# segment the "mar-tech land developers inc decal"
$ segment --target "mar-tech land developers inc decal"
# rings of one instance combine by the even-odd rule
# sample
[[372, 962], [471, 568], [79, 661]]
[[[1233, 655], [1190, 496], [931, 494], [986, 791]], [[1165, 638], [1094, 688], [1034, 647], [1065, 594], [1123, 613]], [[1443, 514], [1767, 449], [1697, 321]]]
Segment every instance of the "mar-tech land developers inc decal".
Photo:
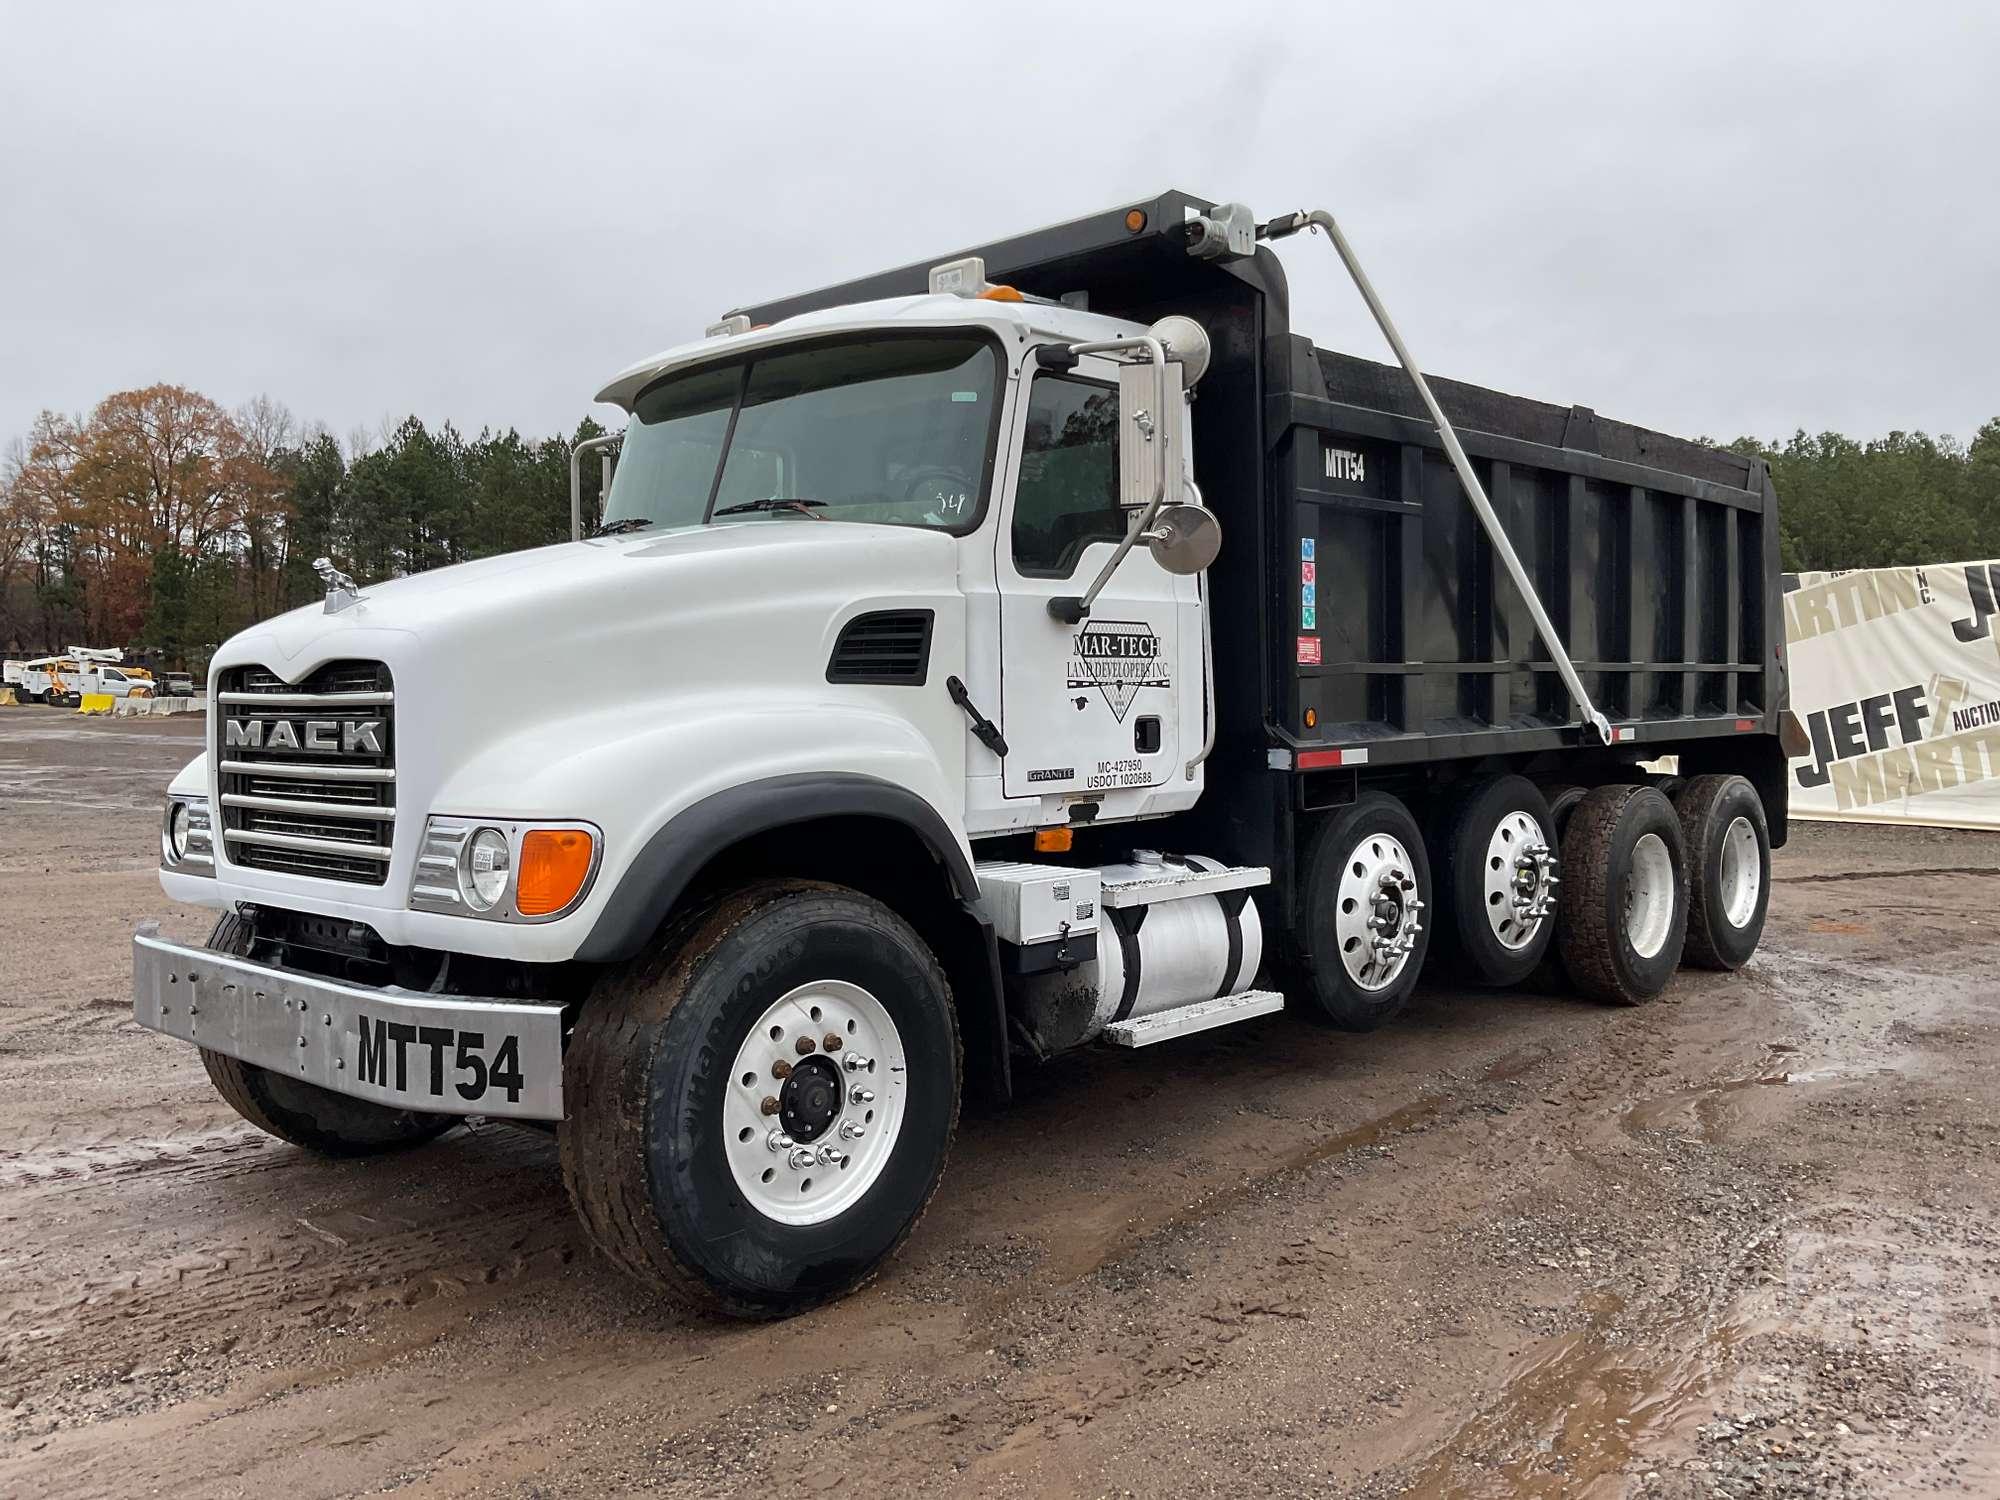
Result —
[[1170, 669], [1157, 634], [1146, 622], [1088, 621], [1076, 634], [1068, 666], [1067, 685], [1070, 690], [1097, 688], [1116, 720], [1122, 723], [1140, 689], [1170, 687]]

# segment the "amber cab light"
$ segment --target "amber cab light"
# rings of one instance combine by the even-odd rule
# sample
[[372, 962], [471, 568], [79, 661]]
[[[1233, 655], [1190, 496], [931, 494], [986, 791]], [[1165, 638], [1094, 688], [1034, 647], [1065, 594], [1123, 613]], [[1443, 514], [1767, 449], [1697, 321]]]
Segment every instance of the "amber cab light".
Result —
[[561, 911], [576, 899], [591, 871], [595, 853], [593, 833], [581, 828], [530, 829], [522, 838], [515, 905], [522, 916], [541, 916]]

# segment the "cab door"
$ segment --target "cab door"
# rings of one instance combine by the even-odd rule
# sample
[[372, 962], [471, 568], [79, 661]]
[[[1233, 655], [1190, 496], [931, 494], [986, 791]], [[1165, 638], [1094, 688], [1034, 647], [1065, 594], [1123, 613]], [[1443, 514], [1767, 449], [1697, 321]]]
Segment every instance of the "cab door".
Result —
[[996, 571], [1002, 598], [1002, 720], [1009, 747], [1003, 770], [1004, 795], [1013, 798], [1153, 788], [1178, 779], [1186, 757], [1183, 707], [1190, 689], [1198, 708], [1201, 691], [1199, 662], [1190, 683], [1187, 642], [1199, 652], [1199, 604], [1194, 582], [1161, 569], [1143, 544], [1133, 547], [1079, 624], [1062, 623], [1048, 612], [1051, 598], [1082, 595], [1125, 534], [1133, 515], [1119, 506], [1117, 380], [1110, 362], [1086, 358], [1071, 372], [1030, 369], [1012, 511], [996, 537]]

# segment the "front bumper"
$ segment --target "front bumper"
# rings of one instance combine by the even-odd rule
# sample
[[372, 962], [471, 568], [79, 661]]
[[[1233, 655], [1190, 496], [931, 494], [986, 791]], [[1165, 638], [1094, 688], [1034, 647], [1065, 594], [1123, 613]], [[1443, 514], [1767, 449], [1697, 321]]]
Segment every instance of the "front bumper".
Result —
[[424, 1113], [558, 1120], [562, 1118], [563, 1010], [556, 1004], [424, 994], [397, 988], [373, 988], [277, 969], [227, 954], [163, 940], [149, 923], [134, 938], [134, 1018], [143, 1026], [341, 1094]]

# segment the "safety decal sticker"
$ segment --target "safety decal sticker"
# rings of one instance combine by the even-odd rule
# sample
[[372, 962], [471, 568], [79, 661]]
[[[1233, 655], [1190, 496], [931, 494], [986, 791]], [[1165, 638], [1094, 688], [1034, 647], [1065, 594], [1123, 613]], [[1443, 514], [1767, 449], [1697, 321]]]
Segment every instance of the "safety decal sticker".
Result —
[[1299, 665], [1320, 665], [1322, 661], [1320, 638], [1313, 635], [1299, 635], [1297, 646], [1297, 661]]
[[1097, 687], [1117, 721], [1122, 723], [1139, 689], [1171, 687], [1170, 671], [1157, 635], [1147, 623], [1104, 620], [1088, 622], [1076, 635], [1068, 668], [1067, 687], [1072, 690]]
[[1308, 537], [1301, 540], [1301, 556], [1302, 560], [1309, 563], [1315, 561], [1315, 539]]

